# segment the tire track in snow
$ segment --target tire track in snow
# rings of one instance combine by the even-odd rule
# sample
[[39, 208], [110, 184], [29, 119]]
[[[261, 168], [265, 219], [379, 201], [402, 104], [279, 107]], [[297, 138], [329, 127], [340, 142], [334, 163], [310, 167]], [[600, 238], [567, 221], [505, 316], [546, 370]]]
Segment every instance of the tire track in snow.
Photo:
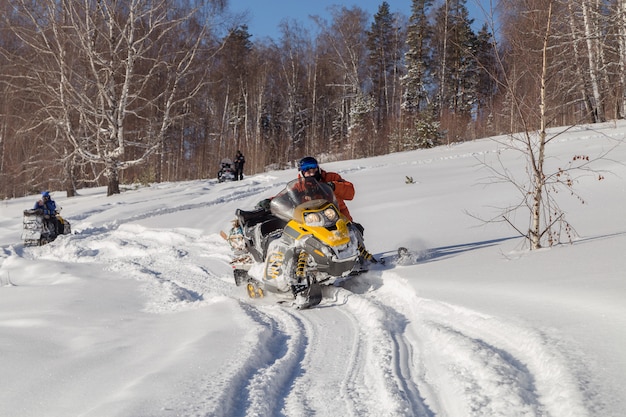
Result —
[[432, 416], [424, 404], [411, 375], [411, 348], [403, 336], [403, 325], [397, 326], [398, 316], [384, 305], [342, 288], [332, 288], [324, 292], [334, 292], [334, 298], [326, 299], [315, 309], [292, 312], [302, 323], [302, 328], [306, 333], [306, 346], [301, 346], [305, 353], [299, 366], [302, 371], [292, 383], [292, 389], [286, 401], [286, 415], [291, 416], [407, 416], [427, 417]]
[[243, 308], [252, 319], [260, 326], [259, 338], [256, 350], [259, 354], [253, 354], [249, 359], [240, 378], [241, 389], [234, 388], [231, 392], [236, 392], [238, 396], [235, 409], [229, 410], [222, 410], [224, 416], [278, 416], [283, 415], [284, 403], [283, 399], [290, 390], [291, 385], [296, 376], [302, 372], [301, 365], [308, 341], [302, 322], [297, 316], [279, 307], [265, 307], [242, 303]]
[[[300, 372], [299, 365], [307, 342], [299, 320], [283, 309], [237, 301], [241, 315], [239, 321], [249, 328], [237, 348], [240, 352], [237, 360], [221, 364], [220, 374], [202, 377], [197, 380], [190, 381], [189, 398], [184, 401], [185, 407], [176, 415], [213, 417], [282, 416], [284, 393], [288, 391], [295, 374]], [[215, 393], [219, 392], [218, 396], [204, 396], [203, 393]]]
[[[353, 416], [360, 415], [353, 404], [356, 400], [349, 395], [358, 379], [353, 370], [359, 369], [360, 330], [355, 326], [356, 320], [351, 314], [340, 313], [332, 307], [300, 311], [274, 305], [268, 305], [268, 301], [253, 300], [248, 303], [242, 301], [242, 307], [257, 325], [258, 341], [256, 348], [259, 354], [251, 356], [241, 368], [240, 375], [232, 380], [232, 387], [226, 391], [238, 393], [237, 403], [212, 415], [217, 417], [226, 416], [325, 416], [334, 417], [338, 415]], [[339, 329], [342, 337], [339, 341], [333, 329]], [[352, 331], [356, 339], [344, 336]]]
[[[414, 370], [412, 366], [413, 347], [405, 336], [407, 319], [388, 305], [380, 302], [366, 293], [361, 295], [354, 293], [346, 307], [350, 309], [355, 317], [359, 318], [360, 331], [364, 336], [362, 342], [362, 357], [360, 361], [361, 387], [356, 391], [360, 393], [359, 403], [364, 403], [360, 415], [430, 417], [432, 414], [425, 403], [414, 380]], [[358, 285], [348, 285], [354, 290], [358, 290]]]
[[[336, 416], [339, 409], [342, 415], [411, 416], [540, 416], [544, 417], [587, 416], [579, 390], [571, 389], [576, 383], [563, 356], [545, 347], [558, 345], [547, 342], [541, 332], [451, 305], [417, 297], [412, 288], [388, 270], [379, 278], [373, 272], [346, 283], [354, 292], [337, 287], [335, 300], [326, 300], [319, 308], [300, 312], [273, 306], [249, 304], [253, 310], [247, 310], [259, 328], [265, 343], [258, 344], [260, 353], [249, 358], [251, 365], [230, 370], [241, 375], [233, 381], [247, 381], [245, 406], [234, 410], [230, 415]], [[73, 262], [89, 262], [92, 258], [110, 263], [111, 271], [133, 276], [146, 282], [151, 299], [150, 311], [165, 312], [194, 307], [202, 296], [233, 295], [234, 283], [198, 266], [201, 254], [210, 238], [204, 237], [193, 238], [180, 231], [155, 231], [131, 224], [102, 235], [71, 237], [37, 249], [37, 254], [42, 258]], [[307, 387], [315, 387], [314, 392], [324, 392], [323, 398], [309, 398]], [[384, 278], [384, 283], [373, 291], [368, 290], [371, 283]], [[61, 252], [64, 259], [58, 259], [54, 246], [66, 246]], [[368, 285], [362, 290], [357, 284], [361, 279]], [[181, 252], [179, 242], [187, 245]], [[350, 336], [338, 339], [337, 334]]]
[[407, 342], [416, 353], [412, 365], [417, 384], [435, 415], [466, 417], [491, 416], [511, 417], [516, 416], [533, 417], [588, 416], [575, 379], [571, 374], [567, 361], [560, 353], [549, 349], [555, 343], [547, 343], [542, 332], [521, 325], [434, 300], [419, 298], [411, 287], [389, 271], [383, 274], [385, 285], [368, 295], [410, 319], [407, 331]]
[[286, 400], [286, 416], [357, 416], [358, 403], [351, 394], [358, 382], [356, 370], [361, 356], [361, 336], [356, 318], [347, 312], [334, 306], [328, 306], [324, 300], [319, 307], [297, 313], [302, 319], [307, 336], [308, 343], [301, 367], [303, 371], [293, 383], [293, 388]]
[[[435, 393], [439, 407], [445, 415], [482, 416], [542, 416], [546, 415], [537, 396], [533, 375], [526, 366], [517, 360], [509, 353], [480, 339], [473, 338], [456, 329], [444, 326], [439, 323], [428, 322], [423, 325], [420, 335], [431, 340], [438, 348], [428, 349], [422, 364]], [[500, 401], [499, 398], [506, 398], [506, 403]]]
[[[155, 230], [133, 225], [125, 225], [120, 228], [96, 235], [78, 235], [60, 239], [51, 244], [25, 252], [25, 256], [34, 256], [55, 261], [81, 263], [98, 262], [113, 275], [121, 279], [130, 277], [143, 283], [146, 296], [146, 310], [155, 313], [167, 313], [195, 307], [201, 302], [217, 296], [231, 296], [235, 287], [228, 261], [228, 254], [230, 250], [217, 235], [206, 236], [186, 230]], [[218, 264], [229, 276], [221, 276], [215, 272]], [[207, 262], [206, 254], [209, 249], [212, 255]], [[201, 265], [206, 262], [211, 263], [206, 268]], [[223, 260], [219, 257], [223, 251]]]
[[[284, 183], [249, 186], [245, 190], [235, 191], [219, 198], [208, 201], [202, 201], [195, 203], [186, 203], [176, 206], [169, 206], [145, 211], [139, 214], [135, 214], [123, 217], [118, 216], [114, 221], [108, 222], [96, 227], [90, 227], [81, 229], [79, 223], [72, 226], [81, 233], [90, 235], [103, 233], [108, 230], [115, 230], [121, 225], [147, 219], [186, 211], [190, 210], [215, 206], [234, 201], [239, 201], [275, 188], [279, 185], [283, 185]], [[84, 221], [92, 216], [98, 217], [104, 212], [110, 209], [119, 208], [111, 204], [107, 204], [100, 208], [100, 209], [72, 216], [70, 220], [73, 222], [80, 220]], [[168, 202], [174, 199], [181, 201], [186, 201], [188, 197], [197, 198], [197, 190], [191, 189], [188, 193], [174, 196], [170, 195], [163, 198]], [[154, 204], [154, 198], [148, 194], [145, 199], [150, 205]], [[132, 206], [143, 204], [142, 200], [131, 203]], [[118, 204], [122, 205], [127, 203], [120, 202]]]
[[241, 305], [259, 328], [258, 343], [259, 355], [253, 355], [243, 367], [228, 392], [237, 392], [239, 407], [233, 406], [220, 412], [214, 416], [255, 416], [264, 415], [296, 417], [301, 416], [331, 417], [341, 416], [402, 416], [431, 417], [413, 381], [411, 365], [411, 347], [403, 336], [404, 326], [396, 326], [398, 315], [379, 302], [341, 288], [333, 288], [335, 299], [325, 299], [317, 308], [301, 311], [270, 305], [265, 301], [253, 300]]

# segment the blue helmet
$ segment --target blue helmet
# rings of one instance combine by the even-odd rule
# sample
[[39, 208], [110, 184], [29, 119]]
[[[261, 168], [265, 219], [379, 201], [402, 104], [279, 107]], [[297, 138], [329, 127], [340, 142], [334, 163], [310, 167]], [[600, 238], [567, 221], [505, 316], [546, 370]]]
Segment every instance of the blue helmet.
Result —
[[47, 196], [49, 199], [50, 195], [49, 191], [44, 191], [41, 193], [42, 197], [46, 198]]
[[319, 181], [321, 181], [322, 174], [318, 164], [317, 160], [313, 157], [308, 156], [303, 158], [299, 161], [298, 166], [300, 172], [302, 176], [306, 176], [304, 172], [314, 169], [316, 170], [313, 176]]
[[299, 161], [298, 167], [300, 172], [304, 172], [309, 170], [310, 169], [319, 169], [319, 165], [317, 161], [314, 157], [308, 156], [303, 158]]

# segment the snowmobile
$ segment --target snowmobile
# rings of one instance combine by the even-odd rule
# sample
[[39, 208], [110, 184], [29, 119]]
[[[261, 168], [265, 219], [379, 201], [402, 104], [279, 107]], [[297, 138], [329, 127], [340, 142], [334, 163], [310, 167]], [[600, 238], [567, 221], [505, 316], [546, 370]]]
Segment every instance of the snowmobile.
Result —
[[[23, 222], [22, 239], [25, 246], [39, 246], [44, 245], [55, 240], [58, 234], [55, 228], [55, 223], [44, 217], [43, 210], [39, 209], [29, 209], [23, 211]], [[60, 215], [60, 207], [55, 213], [56, 218], [63, 229], [61, 234], [71, 234], [71, 226], [69, 222]]]
[[[364, 272], [362, 251], [363, 245], [362, 235], [339, 210], [337, 201], [330, 186], [319, 182], [313, 177], [304, 177], [292, 181], [269, 202], [269, 209], [262, 207], [252, 211], [237, 210], [231, 233], [226, 237], [234, 251], [233, 265], [235, 282], [238, 286], [245, 284], [250, 298], [264, 297], [266, 291], [282, 295], [297, 308], [302, 309], [318, 305], [322, 298], [321, 285], [332, 285]], [[263, 263], [262, 272], [252, 273], [251, 268]]]
[[228, 158], [223, 158], [220, 163], [220, 169], [217, 174], [218, 182], [231, 181], [236, 181], [235, 171], [233, 165], [233, 161]]

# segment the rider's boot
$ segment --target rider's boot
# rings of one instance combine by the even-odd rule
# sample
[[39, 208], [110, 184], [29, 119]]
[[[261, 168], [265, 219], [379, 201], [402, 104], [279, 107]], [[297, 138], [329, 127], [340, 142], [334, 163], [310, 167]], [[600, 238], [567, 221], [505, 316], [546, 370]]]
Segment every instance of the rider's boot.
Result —
[[309, 285], [293, 284], [291, 288], [294, 295], [294, 306], [298, 309], [304, 309], [312, 307], [319, 304], [322, 299], [322, 291], [320, 285], [316, 283], [310, 283]]

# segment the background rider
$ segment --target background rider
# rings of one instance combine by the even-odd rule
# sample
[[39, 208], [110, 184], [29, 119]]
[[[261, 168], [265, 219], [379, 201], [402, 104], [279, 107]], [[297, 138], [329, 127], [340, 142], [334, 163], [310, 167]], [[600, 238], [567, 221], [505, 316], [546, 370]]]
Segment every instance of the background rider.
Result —
[[44, 217], [44, 221], [48, 223], [48, 228], [50, 231], [55, 236], [59, 235], [63, 233], [63, 226], [57, 218], [56, 214], [57, 208], [55, 201], [51, 197], [49, 191], [45, 191], [41, 193], [41, 198], [35, 204], [33, 208], [35, 210], [41, 210]]

